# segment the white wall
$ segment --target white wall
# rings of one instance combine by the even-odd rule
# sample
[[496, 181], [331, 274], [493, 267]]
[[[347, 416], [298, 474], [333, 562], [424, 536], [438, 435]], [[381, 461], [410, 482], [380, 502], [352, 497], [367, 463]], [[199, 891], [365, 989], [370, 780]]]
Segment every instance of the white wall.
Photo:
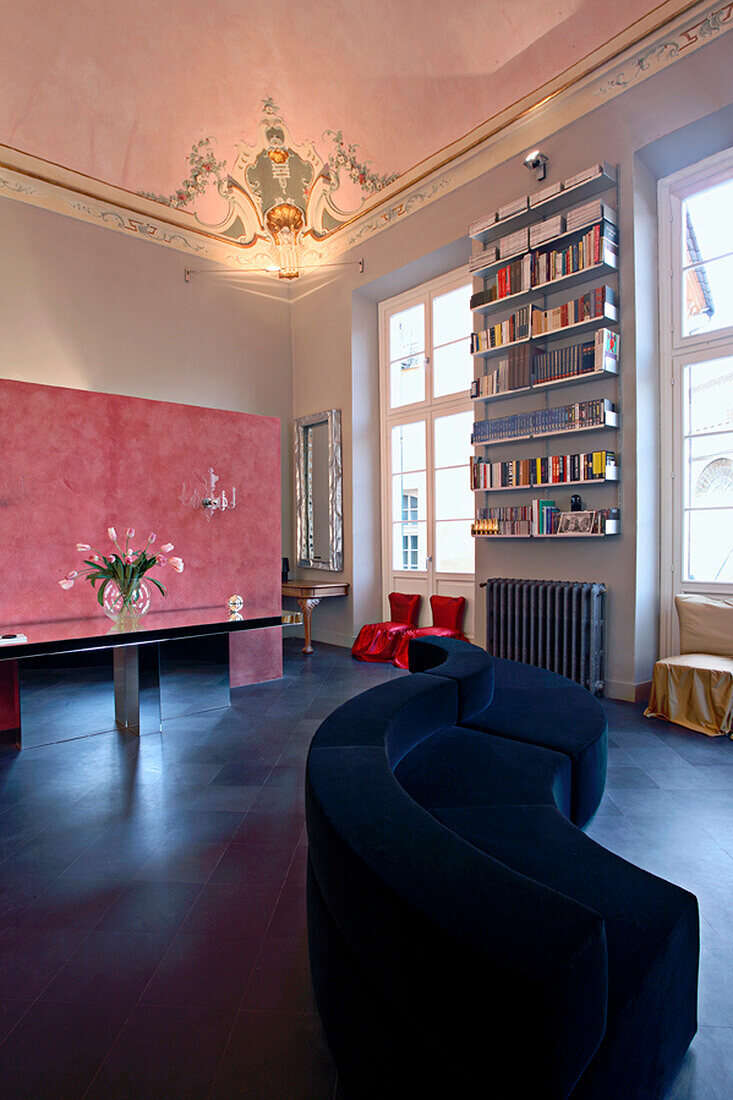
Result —
[[292, 415], [292, 376], [289, 303], [247, 293], [213, 278], [199, 277], [185, 283], [184, 268], [201, 266], [180, 253], [0, 197], [0, 377], [281, 417], [283, 425], [283, 546], [290, 546], [291, 496], [289, 444]]

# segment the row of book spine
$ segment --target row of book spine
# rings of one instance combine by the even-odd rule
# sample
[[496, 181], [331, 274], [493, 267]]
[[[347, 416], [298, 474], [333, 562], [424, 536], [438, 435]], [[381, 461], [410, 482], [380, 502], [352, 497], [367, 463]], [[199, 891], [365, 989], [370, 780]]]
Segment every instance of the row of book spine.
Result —
[[[562, 512], [552, 500], [535, 499], [529, 506], [480, 509], [470, 531], [473, 536], [533, 537], [556, 535], [562, 532], [563, 524], [562, 517], [574, 514]], [[589, 529], [581, 533], [594, 535], [617, 534], [619, 527], [619, 511], [615, 508], [594, 510], [589, 516]], [[567, 530], [567, 523], [565, 533], [571, 535], [576, 532]]]
[[476, 490], [486, 489], [521, 488], [547, 485], [578, 484], [601, 480], [615, 476], [617, 469], [615, 452], [606, 450], [511, 460], [503, 462], [490, 462], [480, 457], [472, 456], [470, 460], [471, 489]]
[[547, 352], [532, 353], [529, 343], [509, 348], [506, 356], [494, 361], [494, 365], [481, 376], [472, 380], [470, 394], [471, 398], [486, 398], [527, 388], [531, 385], [538, 385], [603, 371], [617, 372], [620, 343], [619, 335], [608, 328], [601, 328], [595, 333], [593, 338]]
[[612, 330], [604, 327], [597, 330], [593, 339], [545, 352], [539, 352], [534, 356], [532, 378], [533, 382], [538, 384], [570, 378], [583, 374], [607, 370], [616, 373], [618, 369], [618, 360], [620, 352], [620, 336]]
[[532, 315], [532, 310], [530, 306], [526, 306], [517, 310], [508, 318], [478, 333], [471, 333], [471, 352], [475, 353], [510, 344], [529, 337], [531, 333]]
[[602, 426], [609, 421], [609, 414], [615, 413], [615, 407], [609, 399], [599, 398], [545, 409], [535, 410], [475, 422], [472, 435], [472, 443], [477, 444], [526, 437], [534, 437], [583, 428]]
[[547, 310], [534, 309], [532, 315], [532, 336], [539, 336], [565, 328], [584, 321], [604, 317], [615, 319], [616, 296], [612, 288], [605, 285], [597, 287], [574, 299]]
[[500, 268], [487, 280], [483, 289], [473, 294], [470, 301], [471, 310], [558, 280], [568, 275], [589, 269], [603, 262], [613, 266], [617, 265], [617, 232], [615, 226], [596, 224], [592, 229], [576, 242], [561, 250], [540, 250], [532, 251]]

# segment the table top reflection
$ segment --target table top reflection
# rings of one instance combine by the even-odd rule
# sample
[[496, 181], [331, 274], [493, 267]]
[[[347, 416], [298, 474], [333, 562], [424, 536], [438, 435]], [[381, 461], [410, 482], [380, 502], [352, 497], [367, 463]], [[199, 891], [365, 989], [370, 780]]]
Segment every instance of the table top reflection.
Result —
[[281, 615], [248, 617], [246, 612], [235, 614], [226, 605], [179, 610], [153, 611], [138, 619], [134, 625], [127, 624], [121, 627], [101, 613], [93, 617], [19, 623], [0, 625], [0, 635], [24, 634], [28, 641], [5, 639], [0, 647], [0, 660], [10, 660], [47, 654], [151, 643], [163, 640], [258, 629], [283, 625]]

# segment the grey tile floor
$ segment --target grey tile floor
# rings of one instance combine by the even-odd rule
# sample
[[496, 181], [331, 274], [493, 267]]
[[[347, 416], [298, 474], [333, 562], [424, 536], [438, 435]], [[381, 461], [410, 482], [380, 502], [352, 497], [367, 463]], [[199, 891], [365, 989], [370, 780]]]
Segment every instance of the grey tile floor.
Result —
[[[389, 666], [359, 664], [344, 650], [317, 644], [315, 656], [304, 660], [297, 640], [286, 641], [284, 679], [240, 691], [233, 707], [168, 720], [162, 733], [136, 739], [108, 732], [0, 755], [0, 1096], [41, 1098], [196, 1097], [307, 1100], [334, 1095], [335, 1072], [313, 1004], [307, 969], [304, 886], [306, 848], [302, 803], [305, 756], [310, 739], [322, 718], [347, 697], [401, 673]], [[702, 913], [700, 1028], [669, 1100], [728, 1100], [733, 1094], [733, 947], [726, 926], [733, 896], [733, 743], [709, 739], [641, 716], [642, 707], [607, 701], [611, 735], [607, 792], [588, 832], [611, 850], [697, 893]], [[92, 680], [76, 700], [80, 733], [105, 709]], [[49, 742], [55, 728], [72, 737], [75, 724], [64, 702], [63, 728], [54, 724], [53, 692], [47, 698]], [[41, 692], [34, 703], [43, 717]]]

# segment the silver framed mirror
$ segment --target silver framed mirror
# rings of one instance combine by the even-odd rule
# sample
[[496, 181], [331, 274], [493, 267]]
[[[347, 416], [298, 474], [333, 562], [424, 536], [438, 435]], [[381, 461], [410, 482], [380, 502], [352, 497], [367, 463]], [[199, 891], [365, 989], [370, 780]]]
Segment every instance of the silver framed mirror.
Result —
[[295, 419], [296, 527], [296, 545], [298, 566], [339, 572], [343, 570], [342, 458], [341, 437], [341, 412], [337, 408]]

